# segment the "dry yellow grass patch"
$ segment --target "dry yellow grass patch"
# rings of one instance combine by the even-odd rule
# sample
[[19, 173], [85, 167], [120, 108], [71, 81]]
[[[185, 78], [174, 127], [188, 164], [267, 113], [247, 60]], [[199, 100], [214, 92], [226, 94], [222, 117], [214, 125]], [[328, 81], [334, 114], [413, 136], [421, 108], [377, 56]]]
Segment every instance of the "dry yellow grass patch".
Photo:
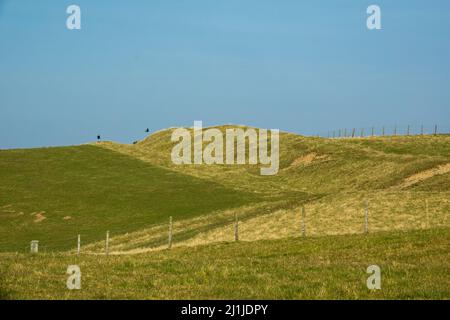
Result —
[[[428, 192], [412, 192], [404, 191], [394, 192], [380, 191], [369, 193], [346, 193], [325, 197], [310, 203], [305, 206], [306, 217], [305, 222], [307, 237], [364, 233], [364, 205], [367, 200], [369, 213], [369, 233], [384, 231], [421, 229], [450, 226], [450, 193]], [[197, 246], [221, 242], [229, 242], [234, 241], [234, 213], [243, 213], [254, 208], [247, 207], [220, 212], [210, 215], [182, 221], [174, 221], [173, 247]], [[269, 239], [277, 239], [301, 236], [302, 225], [301, 206], [293, 209], [283, 209], [271, 211], [261, 210], [260, 214], [239, 221], [239, 241], [253, 241]], [[153, 226], [144, 230], [111, 238], [110, 254], [135, 254], [162, 250], [167, 248], [168, 224]], [[214, 224], [218, 218], [226, 218], [226, 223], [215, 226], [184, 239], [177, 238], [180, 233]], [[84, 247], [84, 252], [97, 253], [104, 251], [104, 241]], [[163, 239], [162, 243], [150, 246], [148, 243], [158, 238]]]
[[[111, 233], [109, 248], [111, 254], [130, 254], [148, 252], [167, 248], [167, 243], [169, 226], [167, 222], [164, 224], [159, 224], [134, 232], [116, 236]], [[179, 236], [181, 233], [212, 228], [218, 229], [229, 221], [231, 223], [234, 219], [235, 212], [244, 216], [256, 210], [263, 212], [268, 204], [266, 201], [261, 203], [245, 206], [243, 207], [214, 212], [210, 214], [180, 221], [175, 220], [173, 223], [173, 246], [186, 245], [191, 245], [184, 240], [180, 240]], [[101, 241], [81, 247], [84, 253], [95, 253], [104, 252], [105, 242]]]
[[399, 185], [398, 184], [397, 188], [406, 188], [422, 181], [433, 177], [437, 175], [440, 175], [445, 174], [450, 172], [450, 163], [446, 163], [448, 164], [441, 165], [434, 168], [423, 171], [408, 177]]
[[[362, 233], [364, 229], [364, 203], [367, 198], [369, 213], [369, 232], [374, 232], [394, 230], [404, 230], [450, 226], [450, 194], [446, 197], [439, 193], [420, 193], [400, 192], [396, 193], [380, 192], [368, 194], [345, 194], [324, 198], [305, 206], [306, 214], [305, 224], [307, 236], [319, 236]], [[239, 239], [243, 241], [253, 241], [265, 239], [275, 239], [301, 236], [301, 207], [290, 210], [279, 210], [273, 213], [262, 215], [239, 223]], [[229, 225], [200, 234], [178, 245], [194, 246], [217, 242], [234, 241], [234, 226], [231, 222]]]
[[[265, 239], [279, 239], [297, 235], [300, 235], [300, 224], [292, 223], [300, 220], [300, 215], [297, 211], [278, 210], [276, 212], [260, 216], [244, 221], [240, 221], [238, 226], [239, 232], [239, 240], [246, 241], [253, 241]], [[191, 246], [201, 245], [218, 242], [233, 241], [234, 239], [234, 223], [230, 223], [230, 224], [221, 228], [217, 228], [208, 232], [200, 234], [195, 237], [184, 242], [180, 245]]]
[[316, 153], [312, 152], [305, 155], [303, 155], [297, 158], [291, 163], [291, 167], [294, 166], [298, 166], [302, 165], [306, 166], [311, 164], [314, 162], [322, 161], [324, 160], [328, 160], [330, 157], [327, 155], [320, 155]]

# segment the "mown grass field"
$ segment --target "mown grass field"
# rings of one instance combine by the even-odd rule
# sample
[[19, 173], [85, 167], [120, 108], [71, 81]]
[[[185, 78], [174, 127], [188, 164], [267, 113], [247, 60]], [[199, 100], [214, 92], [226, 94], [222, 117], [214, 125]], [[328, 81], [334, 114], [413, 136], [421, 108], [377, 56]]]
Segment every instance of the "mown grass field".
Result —
[[[339, 236], [299, 239], [267, 240], [252, 242], [229, 243], [159, 251], [148, 254], [111, 256], [54, 254], [0, 254], [0, 298], [7, 299], [316, 299], [450, 299], [450, 228], [404, 232], [381, 232], [376, 234]], [[381, 269], [381, 290], [370, 291], [365, 284], [368, 277], [366, 270], [369, 265], [378, 265]], [[81, 268], [81, 290], [70, 290], [66, 289], [67, 267], [74, 264]]]

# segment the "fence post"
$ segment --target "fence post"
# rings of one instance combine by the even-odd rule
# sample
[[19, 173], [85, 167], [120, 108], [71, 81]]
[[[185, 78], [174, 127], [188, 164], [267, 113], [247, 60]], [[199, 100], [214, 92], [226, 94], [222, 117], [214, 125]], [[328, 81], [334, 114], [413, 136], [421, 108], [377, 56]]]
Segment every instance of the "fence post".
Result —
[[39, 241], [37, 240], [32, 240], [30, 246], [30, 252], [33, 253], [38, 253]]
[[368, 214], [369, 216], [368, 207], [368, 202], [366, 199], [364, 209], [365, 216], [364, 225], [364, 233], [367, 234], [369, 230], [368, 229]]
[[437, 135], [437, 125], [435, 125], [434, 131], [434, 135]]
[[382, 136], [386, 135], [385, 134], [385, 126], [383, 126], [382, 129]]
[[302, 206], [301, 211], [302, 218], [301, 219], [302, 222], [301, 227], [301, 231], [302, 237], [305, 237], [306, 235], [306, 215], [305, 208], [306, 207]]
[[78, 234], [77, 245], [77, 253], [79, 256], [80, 252], [80, 248], [81, 242], [80, 234]]
[[407, 128], [407, 136], [411, 135], [410, 134], [410, 125], [408, 125]]
[[352, 138], [354, 138], [355, 134], [355, 128], [353, 128], [352, 131]]
[[105, 253], [107, 257], [109, 254], [109, 231], [107, 231], [106, 235], [105, 248]]
[[238, 226], [238, 215], [236, 211], [235, 215], [234, 232], [234, 237], [235, 241], [239, 241]]
[[170, 216], [169, 221], [169, 227], [168, 244], [168, 249], [171, 249], [172, 245], [172, 237], [173, 225], [172, 216]]
[[347, 137], [347, 129], [344, 129], [344, 137]]

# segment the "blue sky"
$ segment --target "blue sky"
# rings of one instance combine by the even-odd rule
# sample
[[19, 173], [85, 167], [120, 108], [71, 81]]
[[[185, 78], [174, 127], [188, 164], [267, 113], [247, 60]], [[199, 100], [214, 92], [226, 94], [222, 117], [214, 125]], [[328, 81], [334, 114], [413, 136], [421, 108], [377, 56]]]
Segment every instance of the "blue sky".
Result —
[[[105, 139], [126, 142], [142, 138], [147, 127], [152, 131], [172, 126], [192, 126], [194, 120], [203, 120], [204, 125], [231, 123], [278, 129], [306, 134], [323, 134], [332, 129], [389, 125], [433, 125], [450, 126], [450, 0], [370, 1], [350, 0], [318, 1], [214, 0], [116, 1], [82, 0], [65, 1], [59, 0], [0, 0], [0, 148], [11, 148], [78, 144], [94, 140], [98, 133]], [[382, 30], [370, 31], [366, 28], [366, 8], [371, 4], [380, 5], [382, 14]], [[71, 4], [80, 5], [82, 13], [82, 30], [66, 29], [66, 8]]]

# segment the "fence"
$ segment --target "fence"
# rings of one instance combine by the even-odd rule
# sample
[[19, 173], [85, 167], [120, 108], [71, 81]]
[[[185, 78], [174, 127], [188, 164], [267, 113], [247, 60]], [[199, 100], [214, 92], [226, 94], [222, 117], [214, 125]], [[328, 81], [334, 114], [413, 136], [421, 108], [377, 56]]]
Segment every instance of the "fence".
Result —
[[302, 237], [311, 237], [344, 234], [365, 234], [382, 231], [421, 229], [450, 226], [450, 199], [444, 200], [441, 193], [423, 193], [421, 197], [417, 197], [417, 192], [401, 194], [405, 199], [400, 200], [397, 193], [386, 193], [365, 198], [356, 197], [352, 203], [343, 205], [349, 200], [335, 201], [320, 200], [315, 205], [297, 204], [290, 208], [283, 202], [277, 205], [265, 204], [261, 206], [236, 209], [218, 214], [218, 217], [207, 216], [177, 221], [171, 217], [166, 222], [126, 234], [118, 230], [114, 233], [104, 230], [103, 239], [84, 244], [82, 234], [74, 234], [70, 242], [65, 239], [68, 249], [62, 250], [41, 239], [29, 239], [39, 241], [39, 250], [33, 249], [29, 242], [24, 248], [25, 252], [35, 251], [42, 252], [66, 251], [75, 254], [93, 253], [108, 255], [116, 252], [135, 253], [169, 249], [178, 246], [191, 246], [221, 242], [233, 242]]
[[440, 125], [437, 124], [433, 125], [396, 125], [382, 126], [360, 127], [345, 128], [328, 131], [327, 133], [317, 134], [317, 136], [329, 138], [355, 138], [364, 137], [387, 136], [402, 136], [423, 135], [427, 135], [450, 134], [450, 126], [446, 125]]

